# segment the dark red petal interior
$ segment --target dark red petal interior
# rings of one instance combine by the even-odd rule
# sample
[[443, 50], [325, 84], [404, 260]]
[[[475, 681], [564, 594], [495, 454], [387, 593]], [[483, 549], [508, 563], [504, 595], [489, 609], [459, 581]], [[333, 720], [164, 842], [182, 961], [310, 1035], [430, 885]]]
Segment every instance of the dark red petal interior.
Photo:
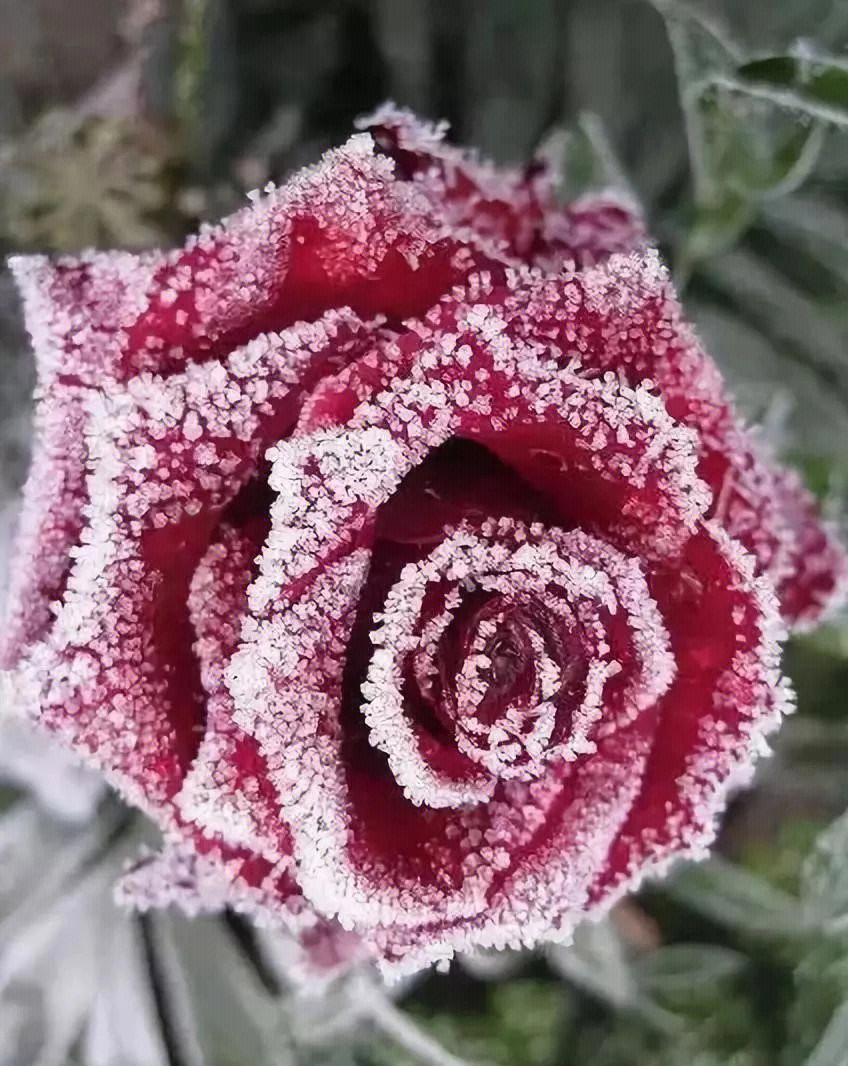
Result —
[[592, 890], [597, 899], [648, 862], [659, 861], [683, 846], [690, 846], [712, 833], [723, 789], [731, 779], [734, 768], [750, 766], [749, 737], [757, 720], [772, 717], [779, 701], [762, 658], [763, 624], [774, 625], [774, 619], [765, 619], [757, 593], [742, 583], [726, 555], [705, 531], [690, 540], [680, 566], [652, 569], [648, 584], [667, 622], [678, 670], [677, 678], [659, 704], [657, 728], [641, 791]]
[[[121, 373], [127, 379], [154, 362], [159, 374], [180, 370], [187, 360], [219, 359], [262, 333], [279, 331], [299, 321], [313, 321], [332, 308], [350, 307], [365, 320], [382, 314], [390, 323], [423, 314], [440, 296], [466, 277], [471, 268], [497, 269], [497, 262], [445, 238], [434, 243], [413, 262], [403, 254], [405, 234], [374, 263], [368, 250], [353, 248], [343, 229], [329, 228], [316, 218], [305, 216], [286, 219], [288, 232], [269, 235], [262, 268], [269, 273], [262, 291], [252, 299], [236, 299], [240, 278], [254, 268], [249, 258], [246, 262], [237, 242], [228, 241], [226, 230], [212, 248], [189, 248], [177, 260], [162, 267], [154, 279], [147, 310], [128, 328]], [[192, 278], [192, 285], [173, 301], [165, 299], [183, 273]], [[370, 221], [377, 233], [397, 227], [397, 220], [377, 215]]]
[[249, 836], [250, 846], [276, 858], [291, 853], [291, 839], [280, 812], [279, 800], [269, 778], [266, 761], [255, 738], [243, 732], [233, 721], [233, 705], [226, 681], [226, 668], [240, 641], [242, 625], [248, 611], [247, 589], [256, 572], [256, 561], [268, 532], [271, 494], [264, 476], [249, 482], [227, 509], [193, 577], [188, 606], [195, 637], [194, 651], [199, 663], [206, 702], [205, 728], [197, 755], [176, 801], [185, 817], [201, 824], [209, 836], [224, 840]]

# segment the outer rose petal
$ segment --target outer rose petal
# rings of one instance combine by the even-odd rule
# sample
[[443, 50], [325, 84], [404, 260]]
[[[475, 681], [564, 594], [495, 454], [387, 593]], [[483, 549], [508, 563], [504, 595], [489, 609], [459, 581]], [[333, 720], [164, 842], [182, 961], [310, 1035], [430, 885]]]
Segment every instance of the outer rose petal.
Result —
[[[779, 677], [779, 649], [785, 632], [779, 620], [777, 602], [768, 583], [754, 578], [754, 560], [714, 522], [708, 530], [691, 541], [681, 567], [687, 581], [681, 584], [680, 573], [656, 571], [648, 581], [669, 628], [680, 675], [661, 702], [659, 726], [645, 770], [643, 787], [592, 889], [593, 900], [619, 894], [637, 880], [683, 853], [702, 858], [715, 835], [717, 818], [730, 791], [749, 782], [753, 771], [752, 757], [768, 749], [763, 739], [793, 706], [792, 690]], [[707, 634], [727, 633], [725, 661], [706, 654]], [[693, 579], [702, 585], [700, 592], [693, 584]]]
[[431, 124], [422, 122], [409, 112], [387, 104], [357, 124], [370, 131], [380, 149], [396, 162], [400, 176], [412, 179], [439, 200], [454, 225], [465, 226], [500, 243], [510, 257], [556, 272], [567, 266], [583, 266], [604, 261], [615, 252], [628, 252], [646, 245], [645, 229], [635, 205], [619, 196], [608, 195], [591, 197], [564, 206], [556, 201], [552, 177], [543, 161], [534, 163], [521, 172], [497, 167], [479, 160], [474, 153], [445, 144], [446, 123]]
[[351, 313], [332, 312], [316, 323], [257, 339], [222, 362], [197, 364], [167, 378], [139, 377], [128, 385], [88, 391], [85, 445], [88, 463], [86, 521], [53, 626], [11, 675], [18, 699], [47, 726], [90, 754], [139, 805], [165, 818], [199, 742], [205, 698], [192, 648], [193, 635], [186, 605], [190, 582], [221, 513], [258, 470], [265, 447], [289, 431], [297, 415], [302, 391], [330, 370], [345, 364], [371, 334]]
[[[557, 351], [561, 362], [577, 359], [588, 373], [617, 373], [633, 385], [643, 382], [655, 383], [674, 419], [698, 432], [700, 457], [697, 473], [710, 485], [714, 500], [708, 516], [716, 519], [757, 558], [758, 570], [776, 584], [785, 620], [795, 626], [810, 625], [848, 598], [848, 556], [831, 529], [822, 521], [817, 504], [794, 472], [782, 469], [756, 438], [742, 426], [714, 363], [703, 350], [685, 320], [656, 252], [614, 256], [605, 264], [556, 279], [541, 279], [532, 274], [511, 275], [508, 287], [495, 287], [485, 298], [504, 319], [506, 335], [512, 340], [547, 344]], [[444, 313], [449, 317], [459, 313], [463, 302], [447, 300]]]
[[16, 545], [16, 565], [12, 571], [3, 637], [0, 643], [0, 666], [12, 666], [25, 649], [43, 636], [52, 621], [51, 605], [61, 597], [67, 577], [70, 550], [77, 542], [82, 526], [85, 500], [85, 468], [86, 384], [120, 377], [120, 367], [112, 340], [119, 323], [139, 314], [144, 292], [151, 282], [157, 259], [156, 254], [138, 257], [125, 253], [93, 256], [88, 262], [51, 264], [45, 257], [14, 257], [9, 262], [22, 294], [26, 322], [33, 340], [38, 376], [33, 462], [26, 486]]
[[317, 978], [330, 977], [339, 969], [364, 960], [368, 954], [367, 944], [334, 922], [323, 919], [308, 907], [288, 873], [272, 870], [268, 863], [220, 843], [200, 840], [192, 844], [178, 841], [167, 844], [160, 854], [139, 859], [120, 881], [116, 893], [117, 901], [143, 911], [175, 905], [190, 916], [230, 908], [266, 925], [272, 922], [286, 933], [287, 976], [313, 981]]
[[305, 905], [288, 870], [276, 876], [271, 863], [245, 851], [205, 837], [196, 831], [187, 833], [189, 840], [171, 839], [157, 855], [145, 855], [132, 865], [118, 886], [118, 900], [143, 910], [177, 904], [189, 913], [220, 910], [228, 906], [257, 916], [265, 914], [271, 906], [290, 926], [316, 920]]
[[[80, 416], [79, 438], [85, 445], [79, 460], [88, 485], [78, 514], [87, 523], [72, 554], [72, 566], [52, 628], [5, 679], [41, 722], [90, 753], [122, 791], [164, 825], [171, 841], [161, 859], [143, 865], [124, 886], [123, 897], [141, 904], [180, 902], [187, 907], [217, 908], [226, 904], [279, 920], [318, 947], [308, 951], [310, 966], [351, 957], [349, 937], [333, 924], [321, 921], [305, 903], [292, 876], [288, 836], [266, 781], [262, 756], [234, 724], [225, 725], [216, 680], [233, 635], [214, 608], [238, 610], [238, 577], [212, 549], [205, 568], [196, 566], [216, 517], [258, 466], [264, 446], [286, 432], [295, 419], [300, 392], [329, 369], [339, 369], [373, 332], [348, 313], [331, 313], [317, 323], [258, 339], [231, 354], [225, 364], [201, 364], [166, 379], [136, 378], [125, 391], [116, 385], [102, 391], [55, 384], [52, 400], [71, 392]], [[267, 833], [255, 851], [203, 833], [172, 806], [200, 737], [202, 681], [210, 704], [204, 756], [214, 749], [237, 765], [238, 796], [249, 793], [255, 835]], [[194, 574], [194, 618], [203, 677], [196, 673], [184, 603]], [[249, 554], [250, 528], [241, 528], [234, 556]], [[54, 420], [57, 456], [68, 424]], [[236, 535], [221, 529], [218, 545]], [[78, 488], [57, 476], [64, 492]]]
[[495, 247], [481, 235], [451, 224], [438, 200], [416, 184], [396, 179], [393, 162], [375, 154], [372, 137], [361, 133], [279, 188], [268, 185], [266, 194], [215, 227], [208, 226], [171, 253], [100, 253], [83, 260], [63, 259], [54, 264], [41, 256], [12, 259], [23, 293], [27, 317], [41, 361], [49, 376], [97, 386], [105, 376], [125, 380], [144, 370], [165, 373], [180, 369], [188, 362], [223, 356], [256, 336], [320, 317], [328, 309], [349, 306], [366, 318], [380, 313], [394, 319], [421, 313], [474, 266], [495, 265], [501, 260], [486, 255]]
[[2, 639], [0, 643], [0, 668], [13, 667], [28, 649], [45, 635], [53, 621], [53, 606], [63, 593], [70, 564], [70, 550], [77, 543], [83, 523], [83, 510], [86, 498], [84, 433], [86, 422], [85, 389], [52, 383], [38, 406], [35, 422], [34, 456], [25, 488], [15, 545], [16, 564], [11, 571]]

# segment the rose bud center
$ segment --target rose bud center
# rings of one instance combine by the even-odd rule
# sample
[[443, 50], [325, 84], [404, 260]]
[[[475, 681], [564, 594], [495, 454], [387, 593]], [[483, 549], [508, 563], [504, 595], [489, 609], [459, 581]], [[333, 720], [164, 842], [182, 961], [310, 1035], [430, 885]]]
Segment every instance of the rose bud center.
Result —
[[438, 692], [425, 682], [420, 694], [452, 734], [459, 750], [500, 777], [533, 775], [542, 768], [548, 748], [567, 732], [572, 708], [579, 703], [581, 682], [585, 683], [588, 661], [576, 635], [562, 632], [560, 622], [538, 602], [477, 593], [468, 597], [453, 623], [444, 630], [435, 655], [439, 681]]
[[372, 745], [384, 752], [395, 777], [412, 800], [432, 806], [485, 801], [499, 781], [538, 779], [557, 761], [571, 762], [593, 751], [603, 730], [636, 714], [635, 695], [645, 684], [644, 642], [632, 626], [637, 590], [594, 564], [594, 555], [607, 566], [609, 550], [561, 529], [503, 518], [445, 530], [443, 539], [425, 555], [403, 566], [372, 616], [370, 635], [371, 657], [362, 686], [363, 714]]

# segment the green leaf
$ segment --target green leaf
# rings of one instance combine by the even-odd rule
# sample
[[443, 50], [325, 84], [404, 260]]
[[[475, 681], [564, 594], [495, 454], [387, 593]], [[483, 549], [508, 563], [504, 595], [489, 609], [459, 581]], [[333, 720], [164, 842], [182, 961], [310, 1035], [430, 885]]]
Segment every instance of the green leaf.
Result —
[[678, 944], [664, 947], [642, 958], [635, 966], [634, 973], [640, 990], [671, 1010], [688, 1011], [709, 1009], [731, 993], [736, 982], [748, 964], [745, 956], [731, 949], [711, 944]]
[[[565, 984], [548, 981], [521, 978], [487, 986], [485, 1005], [480, 1009], [472, 1009], [456, 1003], [452, 1009], [429, 1011], [416, 1004], [414, 1015], [404, 1012], [410, 1025], [415, 1022], [446, 1050], [442, 1057], [408, 1054], [413, 1050], [411, 1041], [400, 1041], [407, 1053], [386, 1058], [384, 1050], [373, 1056], [376, 1061], [394, 1066], [424, 1066], [458, 1066], [459, 1060], [468, 1060], [470, 1064], [540, 1066], [550, 1066], [558, 1062], [574, 1017], [575, 1003]], [[389, 1029], [381, 1025], [380, 1030], [391, 1037]]]
[[623, 944], [612, 921], [608, 918], [598, 921], [582, 922], [575, 931], [572, 943], [567, 945], [551, 945], [547, 950], [548, 958], [555, 969], [565, 977], [604, 1001], [619, 1006], [633, 1003], [636, 997], [637, 988]]
[[686, 865], [667, 885], [667, 891], [677, 902], [685, 905], [718, 924], [735, 930], [743, 935], [769, 939], [782, 939], [796, 935], [802, 925], [802, 910], [798, 901], [790, 895], [772, 886], [769, 882], [739, 866], [714, 856], [708, 863]]
[[797, 115], [830, 123], [841, 128], [848, 128], [848, 108], [841, 99], [835, 104], [823, 94], [818, 95], [811, 93], [809, 85], [784, 88], [764, 82], [747, 81], [737, 76], [713, 75], [706, 79], [700, 88], [704, 91], [712, 88], [766, 102]]
[[195, 917], [191, 919], [175, 913], [153, 915], [154, 946], [160, 973], [181, 1055], [187, 1066], [238, 1066], [245, 1062], [255, 1066], [290, 1066], [294, 1060], [282, 1027], [283, 1016], [278, 1003], [263, 988], [256, 972], [239, 949], [223, 922], [218, 917]]
[[[848, 284], [848, 213], [837, 198], [806, 192], [770, 201], [762, 207], [761, 224], [771, 234], [774, 241], [782, 241], [793, 253], [788, 257], [796, 261], [800, 258], [803, 263], [817, 263], [837, 281], [841, 290], [839, 298], [843, 298]], [[821, 298], [833, 284], [827, 287], [819, 269], [818, 276], [812, 269], [805, 269], [799, 283], [813, 284], [815, 294]]]
[[[844, 344], [840, 330], [829, 326], [828, 314], [776, 275], [774, 299], [769, 282], [755, 274], [761, 260], [733, 253], [715, 259], [715, 268], [709, 271], [710, 291], [701, 288], [704, 268], [697, 274], [689, 304], [704, 343], [727, 379], [730, 390], [744, 418], [760, 426], [760, 433], [767, 445], [785, 461], [798, 464], [810, 487], [825, 501], [839, 502], [848, 499], [848, 393], [837, 361]], [[748, 258], [753, 259], [753, 269], [747, 270]], [[786, 298], [782, 308], [777, 304], [783, 294]]]
[[613, 189], [626, 196], [633, 196], [623, 168], [615, 153], [602, 120], [595, 113], [583, 112], [576, 123], [566, 130], [556, 129], [550, 133], [536, 153], [548, 160], [557, 179], [557, 192], [564, 201], [572, 200], [588, 194]]
[[844, 1003], [834, 1014], [821, 1040], [803, 1066], [843, 1066], [848, 1058], [848, 1003]]
[[[755, 220], [760, 202], [785, 196], [799, 187], [811, 175], [825, 143], [825, 125], [818, 120], [811, 125], [804, 111], [801, 120], [752, 96], [746, 97], [730, 90], [738, 83], [746, 84], [739, 72], [753, 69], [750, 61], [743, 60], [726, 30], [690, 5], [654, 0], [654, 4], [663, 16], [673, 52], [686, 131], [695, 214], [679, 246], [675, 264], [679, 283], [684, 284], [697, 263], [737, 244]], [[780, 67], [773, 75], [775, 79], [792, 75]]]
[[737, 68], [736, 75], [742, 82], [759, 87], [771, 87], [783, 93], [789, 91], [797, 95], [801, 109], [811, 105], [823, 105], [844, 113], [843, 121], [848, 122], [848, 62], [842, 59], [822, 56], [789, 54], [760, 57], [742, 64]]
[[[848, 366], [845, 359], [847, 317], [844, 307], [833, 307], [814, 300], [791, 283], [775, 264], [742, 248], [738, 248], [701, 266], [698, 280], [707, 284], [712, 301], [733, 311], [741, 320], [765, 338], [790, 375], [792, 363], [800, 363], [817, 378], [820, 397], [848, 404]], [[845, 454], [845, 441], [837, 437], [822, 454]], [[716, 349], [719, 360], [734, 357], [732, 348], [723, 352]], [[834, 423], [826, 431], [833, 437]], [[785, 384], [782, 374], [777, 380]], [[775, 380], [765, 377], [761, 381]]]
[[576, 928], [572, 943], [567, 945], [550, 944], [545, 951], [550, 965], [565, 978], [605, 1004], [618, 1009], [624, 1008], [633, 1011], [651, 1028], [661, 1031], [674, 1031], [678, 1020], [651, 1000], [645, 991], [613, 919], [607, 917], [596, 921], [585, 921]]
[[182, 0], [182, 48], [175, 89], [178, 118], [182, 122], [188, 157], [201, 174], [208, 177], [218, 170], [226, 156], [222, 149], [234, 132], [238, 109], [238, 58], [235, 45], [233, 18], [230, 6], [221, 0]]
[[695, 206], [682, 248], [678, 253], [676, 267], [678, 282], [684, 282], [697, 263], [734, 247], [756, 219], [756, 209], [751, 200], [729, 189], [721, 202]]
[[848, 933], [848, 813], [833, 822], [817, 839], [813, 849], [803, 866], [801, 880], [801, 902], [804, 909], [807, 922], [821, 926], [829, 933]]
[[775, 56], [751, 61], [737, 68], [738, 75], [746, 80], [763, 81], [776, 85], [786, 86], [792, 84], [795, 78], [797, 63], [794, 57], [782, 56]]
[[678, 94], [684, 120], [694, 198], [700, 204], [715, 204], [722, 200], [722, 177], [716, 165], [714, 135], [708, 130], [702, 97], [702, 86], [706, 78], [714, 77], [717, 71], [729, 73], [735, 68], [737, 58], [735, 48], [721, 26], [703, 17], [697, 9], [664, 0], [653, 0], [653, 4], [664, 18], [678, 82]]

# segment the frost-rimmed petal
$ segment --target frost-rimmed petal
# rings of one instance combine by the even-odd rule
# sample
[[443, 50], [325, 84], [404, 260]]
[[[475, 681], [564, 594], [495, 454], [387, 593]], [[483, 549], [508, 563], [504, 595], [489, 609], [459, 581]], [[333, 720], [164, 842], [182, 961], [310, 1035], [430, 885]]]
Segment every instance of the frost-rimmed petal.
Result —
[[193, 637], [187, 606], [189, 584], [223, 510], [258, 471], [264, 448], [287, 432], [296, 419], [303, 390], [362, 351], [374, 330], [348, 311], [330, 312], [320, 321], [257, 338], [223, 362], [198, 363], [166, 378], [144, 375], [87, 392], [85, 436], [87, 472], [85, 523], [53, 626], [10, 677], [16, 701], [91, 757], [142, 807], [162, 817], [195, 753], [203, 723], [205, 698], [192, 648]]
[[44, 634], [52, 621], [51, 605], [61, 597], [70, 563], [69, 550], [76, 544], [82, 526], [85, 501], [85, 433], [87, 387], [120, 377], [119, 353], [113, 342], [120, 323], [138, 314], [160, 257], [155, 254], [141, 256], [119, 253], [95, 254], [83, 263], [64, 259], [55, 263], [42, 256], [15, 256], [8, 261], [22, 296], [24, 315], [36, 355], [37, 383], [33, 461], [25, 487], [15, 546], [16, 566], [12, 569], [4, 629], [0, 646], [0, 665], [9, 667]]
[[[116, 901], [143, 911], [175, 905], [189, 915], [219, 911], [229, 907], [256, 917], [266, 916], [272, 910], [282, 917], [286, 903], [293, 905], [286, 917], [290, 925], [304, 910], [303, 901], [289, 875], [276, 875], [270, 864], [237, 849], [200, 837], [193, 841], [169, 840], [158, 853], [143, 854], [130, 865], [116, 888]], [[314, 920], [310, 912], [306, 911], [305, 921]]]
[[485, 263], [492, 246], [471, 230], [449, 225], [438, 201], [414, 184], [397, 178], [393, 162], [376, 154], [370, 135], [359, 133], [278, 188], [270, 184], [250, 197], [253, 203], [214, 226], [206, 224], [181, 247], [167, 253], [93, 253], [82, 258], [16, 257], [11, 261], [23, 293], [27, 322], [41, 359], [54, 375], [96, 386], [104, 374], [125, 380], [144, 370], [160, 374], [181, 370], [187, 362], [223, 356], [259, 335], [315, 319], [330, 309], [349, 306], [368, 319], [377, 314], [400, 318], [422, 312], [466, 273], [477, 255]]
[[478, 442], [551, 499], [564, 515], [580, 515], [581, 528], [602, 530], [605, 539], [629, 551], [672, 555], [709, 505], [709, 491], [695, 472], [697, 442], [693, 432], [672, 419], [648, 381], [631, 390], [616, 374], [587, 375], [576, 358], [559, 363], [544, 341], [515, 338], [494, 302], [497, 292], [487, 274], [473, 277], [461, 296], [436, 305], [423, 322], [409, 324], [408, 329], [331, 381], [324, 379], [306, 401], [297, 432], [333, 425], [385, 427], [396, 441], [406, 441], [419, 458], [453, 435]]
[[[610, 816], [622, 818], [613, 844], [600, 860], [586, 897], [574, 909], [560, 897], [547, 916], [532, 912], [514, 928], [494, 926], [490, 910], [459, 924], [441, 917], [422, 929], [401, 920], [376, 932], [377, 949], [390, 961], [389, 971], [404, 970], [451, 955], [452, 951], [483, 944], [500, 948], [546, 940], [569, 940], [572, 927], [588, 913], [600, 914], [646, 879], [664, 874], [671, 863], [681, 858], [703, 859], [715, 837], [719, 817], [734, 791], [750, 782], [756, 760], [769, 752], [767, 738], [794, 707], [792, 692], [779, 670], [780, 641], [786, 636], [775, 595], [767, 579], [754, 577], [755, 560], [715, 522], [705, 524], [690, 543], [682, 570], [654, 568], [648, 577], [651, 591], [669, 627], [678, 672], [667, 693], [641, 722], [647, 753], [626, 730], [612, 736], [608, 772], [638, 753], [633, 769], [642, 781], [626, 812], [620, 808]], [[727, 654], [722, 661], [708, 661], [693, 636], [703, 626], [726, 637]], [[601, 781], [596, 802], [608, 802]], [[509, 894], [520, 887], [508, 882]], [[566, 863], [575, 856], [563, 851]], [[603, 765], [597, 755], [589, 760]]]
[[116, 886], [115, 897], [117, 903], [142, 911], [175, 906], [190, 917], [229, 909], [245, 915], [280, 938], [280, 948], [285, 951], [288, 977], [312, 982], [317, 978], [328, 977], [369, 957], [369, 945], [334, 922], [324, 919], [310, 908], [298, 891], [292, 868], [279, 863], [275, 866], [240, 849], [195, 835], [193, 839], [172, 839], [156, 854], [143, 855], [133, 862]]
[[[702, 666], [703, 689], [683, 685], [682, 676], [664, 698], [663, 715], [645, 771], [643, 787], [592, 889], [591, 899], [611, 902], [647, 876], [661, 874], [670, 863], [681, 856], [704, 859], [717, 831], [719, 818], [731, 793], [751, 782], [756, 760], [770, 751], [766, 738], [794, 708], [794, 693], [780, 671], [780, 647], [787, 634], [772, 585], [764, 578], [755, 576], [756, 560], [714, 520], [689, 544], [682, 578], [655, 572], [649, 584], [671, 627], [672, 645], [679, 665], [687, 659]], [[733, 626], [733, 639], [727, 638], [728, 657], [725, 663], [704, 661], [697, 633], [708, 625], [712, 631], [729, 620]], [[719, 563], [711, 595], [714, 602], [727, 601], [720, 615], [706, 598], [698, 606], [704, 616], [697, 620], [691, 612], [696, 596], [690, 579]], [[662, 730], [663, 719], [674, 729]]]
[[557, 273], [565, 267], [592, 265], [603, 261], [616, 252], [628, 252], [646, 247], [646, 233], [638, 207], [626, 194], [610, 192], [588, 196], [565, 205], [556, 201], [554, 177], [547, 162], [540, 158], [521, 170], [498, 167], [479, 158], [476, 153], [446, 144], [447, 122], [423, 122], [410, 112], [387, 104], [357, 122], [358, 128], [370, 131], [380, 151], [395, 161], [400, 176], [415, 182], [439, 200], [448, 219], [498, 243], [508, 257]]
[[53, 606], [63, 593], [70, 565], [70, 551], [77, 542], [82, 528], [85, 499], [85, 389], [54, 384], [39, 403], [35, 417], [34, 452], [19, 516], [14, 548], [15, 566], [11, 570], [0, 649], [0, 669], [11, 669], [31, 647], [45, 635], [54, 620]]
[[281, 816], [276, 795], [268, 779], [266, 763], [253, 738], [243, 733], [233, 720], [233, 707], [225, 676], [226, 665], [236, 649], [247, 608], [247, 589], [252, 577], [254, 559], [258, 556], [267, 528], [267, 520], [262, 515], [239, 527], [222, 524], [195, 570], [188, 597], [189, 612], [195, 635], [194, 650], [200, 664], [202, 686], [206, 695], [206, 713], [203, 736], [196, 755], [174, 801], [184, 818], [231, 845], [239, 845], [276, 862], [291, 854], [291, 840]]
[[781, 467], [753, 432], [745, 428], [726, 392], [720, 373], [687, 324], [656, 251], [613, 256], [604, 264], [552, 279], [528, 272], [510, 273], [507, 289], [494, 288], [487, 298], [506, 322], [505, 333], [512, 339], [547, 344], [557, 351], [560, 364], [576, 359], [588, 374], [616, 373], [632, 385], [655, 383], [674, 419], [696, 431], [699, 443], [698, 475], [711, 487], [713, 501], [708, 517], [716, 519], [757, 558], [759, 568], [776, 586], [787, 622], [799, 629], [811, 625], [848, 599], [848, 556], [834, 528], [822, 519], [820, 509], [795, 472]]
[[[376, 775], [350, 754], [340, 713], [346, 650], [369, 565], [378, 509], [412, 467], [451, 435], [476, 437], [532, 475], [508, 440], [555, 410], [561, 430], [559, 445], [572, 459], [580, 450], [566, 443], [573, 431], [596, 458], [595, 477], [622, 480], [635, 492], [646, 474], [632, 453], [625, 474], [614, 456], [638, 441], [640, 419], [650, 421], [655, 445], [665, 436], [665, 449], [652, 452], [653, 467], [678, 488], [661, 499], [676, 499], [677, 550], [686, 551], [708, 500], [694, 476], [694, 443], [647, 391], [637, 392], [608, 377], [587, 381], [575, 369], [553, 369], [541, 351], [499, 342], [502, 332], [496, 317], [472, 305], [466, 309], [457, 333], [407, 336], [377, 358], [367, 357], [321, 389], [307, 407], [295, 436], [272, 450], [272, 525], [249, 596], [251, 614], [228, 672], [238, 724], [258, 739], [291, 831], [303, 894], [321, 911], [378, 940], [382, 954], [393, 959], [412, 951], [416, 962], [449, 955], [457, 945], [529, 942], [570, 926], [586, 902], [590, 888], [639, 794], [659, 712], [656, 703], [598, 740], [595, 754], [554, 764], [537, 780], [500, 782], [491, 801], [449, 810], [423, 809], [407, 800], [389, 772]], [[647, 567], [662, 567], [670, 555], [642, 557]], [[640, 520], [659, 529], [652, 511], [637, 507]], [[566, 398], [580, 393], [579, 414], [575, 418]], [[618, 426], [617, 433], [597, 434], [601, 424]], [[593, 523], [592, 500], [586, 498], [587, 524]], [[732, 636], [736, 624], [729, 615], [725, 629]]]

